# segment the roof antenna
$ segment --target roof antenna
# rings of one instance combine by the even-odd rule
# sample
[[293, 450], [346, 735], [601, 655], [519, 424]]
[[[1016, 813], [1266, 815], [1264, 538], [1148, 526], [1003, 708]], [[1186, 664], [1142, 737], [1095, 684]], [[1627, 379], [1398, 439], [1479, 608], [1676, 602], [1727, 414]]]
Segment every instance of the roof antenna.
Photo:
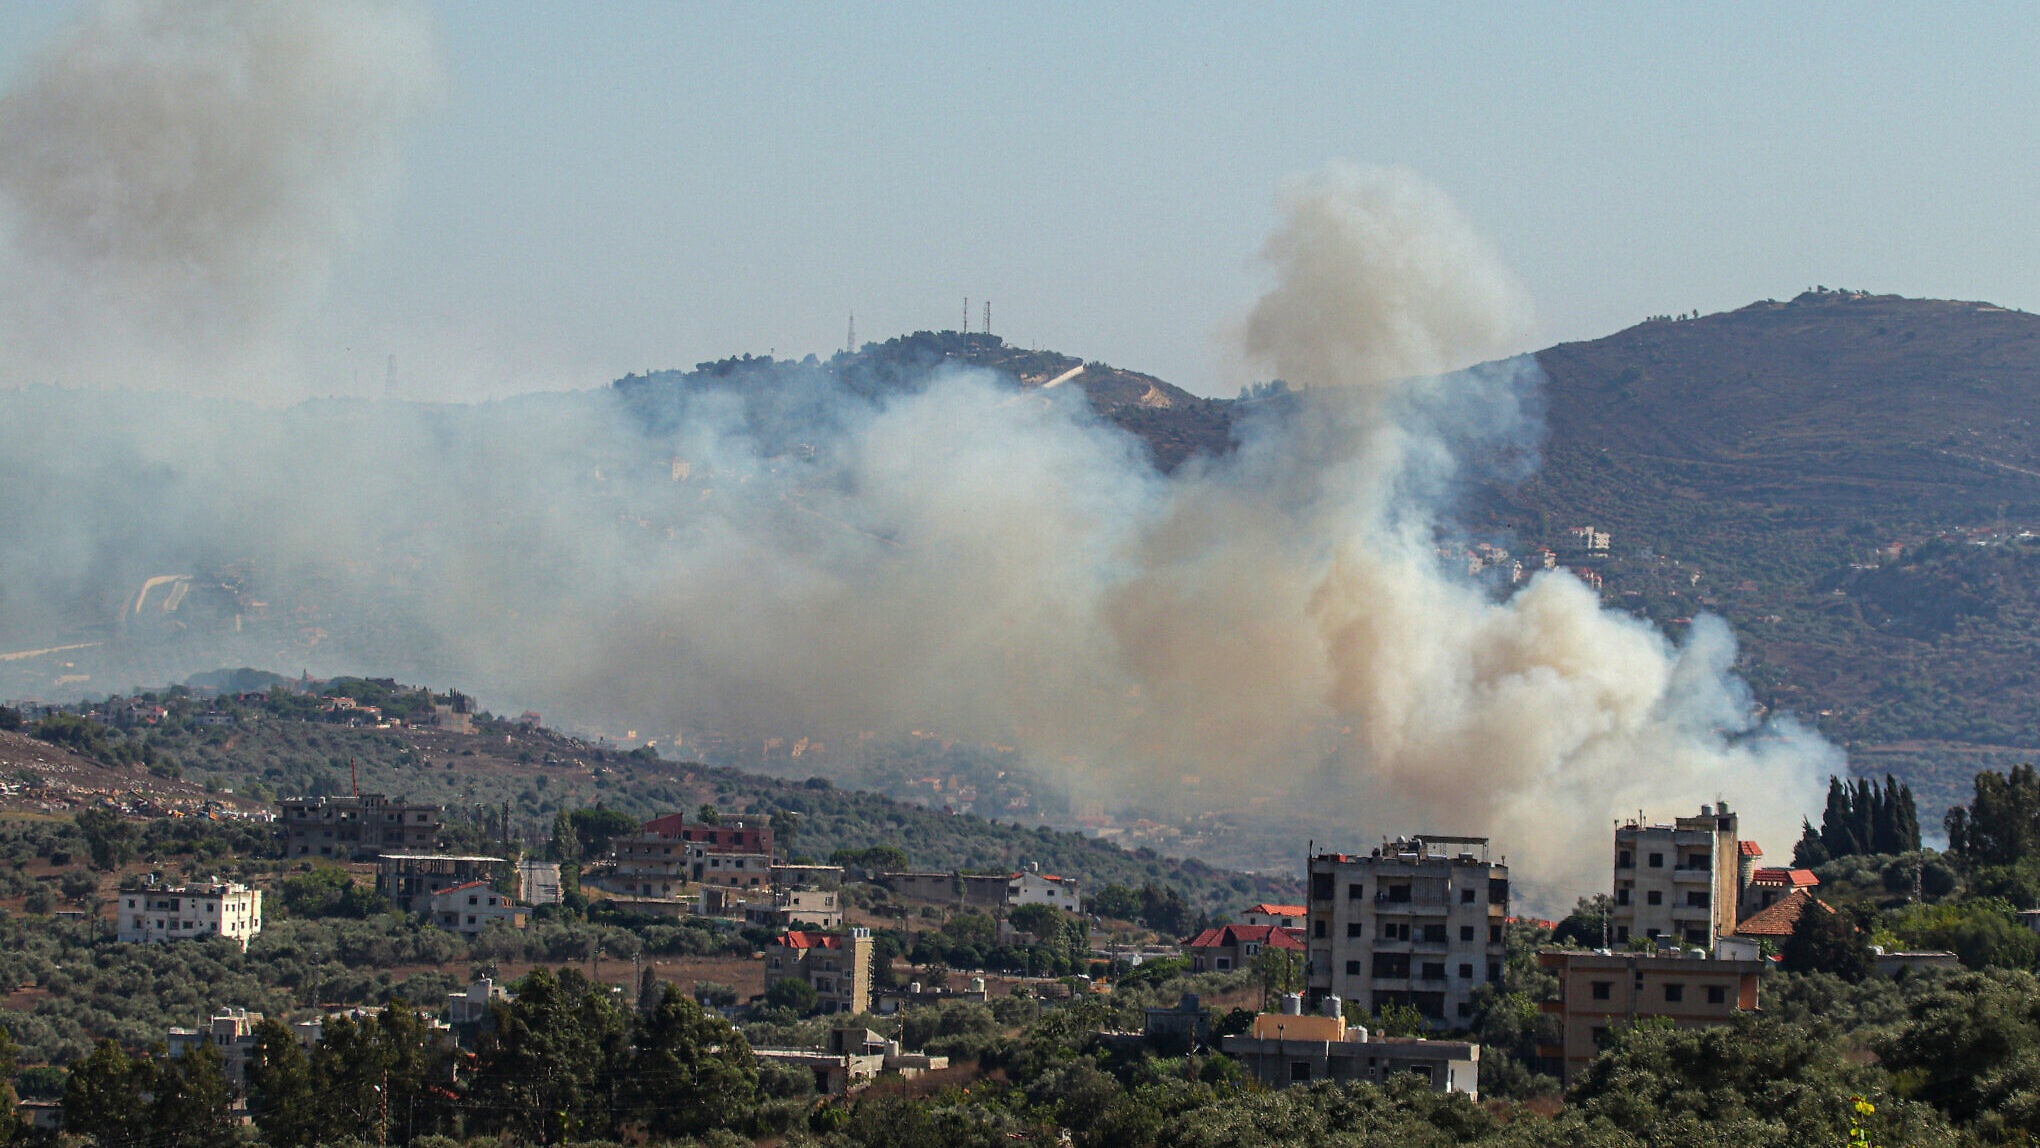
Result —
[[846, 339], [845, 353], [855, 355], [857, 348], [857, 343], [855, 331], [854, 310], [849, 315], [848, 333]]

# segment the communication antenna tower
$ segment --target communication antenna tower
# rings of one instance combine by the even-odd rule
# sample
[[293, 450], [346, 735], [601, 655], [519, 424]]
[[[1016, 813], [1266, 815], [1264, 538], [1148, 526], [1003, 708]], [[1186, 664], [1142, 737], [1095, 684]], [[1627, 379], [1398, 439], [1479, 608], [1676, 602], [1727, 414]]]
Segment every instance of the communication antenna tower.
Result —
[[849, 316], [848, 333], [846, 339], [845, 354], [856, 354], [857, 344], [853, 311]]
[[988, 300], [983, 303], [983, 318], [982, 333], [989, 335], [991, 332], [991, 305]]
[[968, 296], [964, 296], [963, 301], [962, 328], [962, 333], [969, 334], [968, 322], [970, 313]]

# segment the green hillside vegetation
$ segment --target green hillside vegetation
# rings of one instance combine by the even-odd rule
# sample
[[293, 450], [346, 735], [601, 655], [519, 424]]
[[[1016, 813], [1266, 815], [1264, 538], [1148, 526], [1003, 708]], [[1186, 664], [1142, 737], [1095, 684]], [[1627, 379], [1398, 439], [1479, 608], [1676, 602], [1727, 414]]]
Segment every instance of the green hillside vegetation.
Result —
[[[2040, 317], [1986, 305], [1822, 291], [1684, 321], [1654, 320], [1600, 340], [1558, 346], [1537, 355], [1549, 378], [1543, 466], [1521, 485], [1486, 493], [1473, 516], [1524, 544], [1543, 544], [1604, 576], [1606, 600], [1680, 632], [1686, 619], [1708, 610], [1731, 621], [1742, 647], [1742, 669], [1764, 704], [1807, 717], [1879, 773], [1890, 770], [1913, 785], [1930, 815], [1949, 805], [1977, 768], [2008, 765], [2000, 750], [2040, 748], [2040, 700], [2031, 669], [2040, 646], [2040, 547], [2022, 533], [2040, 520]], [[1606, 556], [1579, 551], [1566, 529], [1588, 523], [1614, 537]]]

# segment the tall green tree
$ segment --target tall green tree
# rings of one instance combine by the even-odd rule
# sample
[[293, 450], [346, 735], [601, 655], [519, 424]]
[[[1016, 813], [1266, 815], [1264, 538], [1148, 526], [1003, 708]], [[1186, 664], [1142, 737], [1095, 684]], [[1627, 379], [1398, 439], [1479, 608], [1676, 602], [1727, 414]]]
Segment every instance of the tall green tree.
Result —
[[1973, 800], [1966, 806], [1958, 805], [1949, 809], [1944, 822], [1949, 838], [1950, 852], [1969, 865], [2009, 865], [2040, 852], [2040, 778], [2031, 764], [2020, 764], [2004, 775], [1993, 771], [1981, 771], [1975, 776]]
[[237, 1143], [235, 1120], [228, 1110], [233, 1094], [224, 1072], [224, 1060], [218, 1048], [209, 1042], [200, 1042], [156, 1065], [149, 1114], [154, 1144], [167, 1144], [175, 1148], [230, 1148]]
[[758, 1099], [758, 1073], [755, 1060], [743, 1036], [723, 1020], [709, 1014], [670, 983], [662, 986], [657, 1002], [639, 1021], [628, 1077], [627, 1098], [631, 1120], [654, 1138], [671, 1139], [700, 1136], [713, 1129], [741, 1125]]
[[139, 1143], [153, 1131], [147, 1098], [156, 1088], [154, 1066], [147, 1058], [131, 1058], [117, 1043], [103, 1038], [85, 1058], [73, 1064], [67, 1077], [63, 1099], [63, 1121], [66, 1132], [92, 1137], [102, 1145], [121, 1145]]
[[75, 822], [86, 843], [92, 866], [102, 871], [111, 871], [131, 861], [135, 854], [140, 835], [136, 825], [114, 811], [101, 808], [89, 808], [76, 814]]
[[1861, 982], [1875, 970], [1868, 939], [1847, 915], [1837, 912], [1818, 900], [1810, 900], [1801, 913], [1792, 933], [1781, 947], [1782, 964], [1791, 972], [1830, 972], [1852, 983]]
[[5, 1026], [0, 1026], [0, 1146], [10, 1142], [18, 1131], [20, 1123], [17, 1111], [18, 1098], [15, 1092], [14, 1083], [18, 1067], [18, 1049], [10, 1033]]
[[270, 1148], [308, 1148], [318, 1142], [323, 1130], [318, 1095], [310, 1061], [293, 1032], [279, 1020], [267, 1017], [255, 1027], [256, 1045], [248, 1059], [248, 1110]]
[[628, 1034], [624, 1016], [607, 990], [570, 968], [557, 971], [537, 969], [518, 983], [516, 1000], [494, 1006], [494, 1025], [482, 1035], [476, 1051], [475, 1074], [470, 1093], [485, 1131], [506, 1132], [543, 1144], [604, 1137], [613, 1131], [614, 1089], [620, 1083], [619, 1070], [624, 1061]]

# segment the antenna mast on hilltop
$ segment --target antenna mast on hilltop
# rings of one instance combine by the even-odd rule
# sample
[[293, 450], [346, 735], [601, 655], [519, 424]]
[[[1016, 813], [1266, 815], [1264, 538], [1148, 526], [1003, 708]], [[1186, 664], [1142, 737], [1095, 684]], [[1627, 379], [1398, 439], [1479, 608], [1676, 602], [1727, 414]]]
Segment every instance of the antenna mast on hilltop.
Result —
[[983, 303], [983, 316], [982, 333], [988, 335], [991, 333], [991, 305], [988, 300]]
[[965, 334], [969, 333], [968, 323], [970, 311], [968, 296], [963, 297], [963, 315], [961, 332]]
[[855, 331], [854, 310], [849, 316], [848, 333], [846, 337], [845, 354], [855, 354], [857, 349], [857, 343]]

